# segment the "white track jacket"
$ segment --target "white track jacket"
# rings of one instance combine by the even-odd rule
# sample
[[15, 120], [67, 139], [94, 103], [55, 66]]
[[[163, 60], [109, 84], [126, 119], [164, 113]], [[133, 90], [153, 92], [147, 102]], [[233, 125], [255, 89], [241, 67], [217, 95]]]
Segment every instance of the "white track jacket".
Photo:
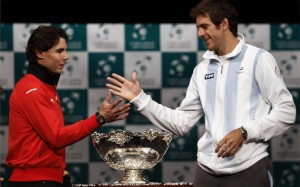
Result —
[[[142, 91], [138, 96], [131, 101], [143, 115], [149, 119], [153, 124], [162, 129], [173, 133], [177, 135], [183, 135], [193, 128], [197, 124], [203, 115], [205, 118], [205, 132], [198, 142], [197, 160], [199, 165], [208, 172], [218, 175], [225, 174], [232, 174], [243, 170], [249, 167], [259, 160], [268, 155], [267, 150], [268, 145], [267, 141], [285, 131], [295, 122], [296, 114], [296, 109], [292, 96], [286, 87], [275, 59], [269, 52], [245, 43], [243, 35], [239, 34], [239, 43], [231, 53], [222, 57], [222, 61], [213, 51], [206, 51], [203, 56], [204, 60], [197, 65], [194, 70], [184, 99], [179, 107], [175, 109], [168, 108], [156, 102], [148, 95]], [[214, 150], [221, 139], [231, 131], [242, 126], [244, 126], [248, 132], [248, 139], [241, 147], [233, 157], [218, 158]]]

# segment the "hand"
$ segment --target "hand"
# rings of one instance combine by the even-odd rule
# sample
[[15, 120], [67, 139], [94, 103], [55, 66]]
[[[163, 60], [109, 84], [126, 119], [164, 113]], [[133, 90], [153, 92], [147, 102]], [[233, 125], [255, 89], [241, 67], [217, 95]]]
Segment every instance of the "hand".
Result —
[[105, 119], [106, 124], [107, 123], [115, 121], [124, 119], [125, 118], [129, 115], [130, 105], [130, 103], [127, 103], [119, 107], [117, 107], [122, 101], [121, 97], [112, 103], [110, 103], [112, 96], [110, 92], [109, 91], [104, 101], [102, 103], [99, 112]]
[[217, 145], [215, 152], [218, 153], [218, 157], [230, 157], [234, 155], [238, 150], [242, 144], [244, 140], [242, 133], [240, 128], [239, 128], [232, 131], [223, 138]]
[[123, 98], [129, 101], [130, 101], [140, 94], [142, 90], [142, 89], [138, 80], [137, 79], [137, 73], [135, 72], [133, 72], [131, 78], [132, 78], [132, 82], [117, 74], [113, 73], [112, 76], [113, 77], [108, 77], [107, 80], [114, 84], [106, 84], [106, 87], [108, 87], [110, 92]]

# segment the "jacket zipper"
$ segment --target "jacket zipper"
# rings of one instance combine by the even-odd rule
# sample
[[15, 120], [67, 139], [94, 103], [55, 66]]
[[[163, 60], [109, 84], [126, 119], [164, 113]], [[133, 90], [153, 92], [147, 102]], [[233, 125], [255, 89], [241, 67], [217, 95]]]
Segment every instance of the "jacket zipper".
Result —
[[223, 72], [223, 64], [221, 64], [221, 75]]

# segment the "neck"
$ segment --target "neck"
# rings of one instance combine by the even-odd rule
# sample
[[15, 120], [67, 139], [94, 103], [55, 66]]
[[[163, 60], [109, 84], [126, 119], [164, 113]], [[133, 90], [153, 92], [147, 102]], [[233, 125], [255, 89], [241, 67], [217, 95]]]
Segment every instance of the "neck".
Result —
[[58, 79], [59, 81], [60, 74], [54, 74], [49, 72], [48, 69], [41, 65], [37, 63], [32, 63], [34, 64], [29, 64], [28, 69], [28, 74], [31, 74], [35, 76], [42, 81], [46, 83], [54, 86], [58, 84]]
[[218, 51], [214, 52], [219, 56], [223, 56], [228, 54], [232, 52], [237, 45], [238, 45], [239, 41], [238, 37], [235, 37], [235, 36], [231, 34], [227, 36], [224, 36], [224, 40], [221, 42], [223, 43], [222, 47], [220, 47]]

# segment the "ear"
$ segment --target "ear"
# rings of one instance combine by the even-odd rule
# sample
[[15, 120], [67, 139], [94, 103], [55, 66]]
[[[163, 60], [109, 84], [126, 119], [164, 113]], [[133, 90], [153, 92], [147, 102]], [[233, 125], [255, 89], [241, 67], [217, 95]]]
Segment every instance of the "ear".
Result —
[[42, 59], [44, 54], [42, 51], [36, 51], [36, 56], [40, 59]]
[[228, 30], [229, 28], [229, 22], [227, 18], [224, 18], [220, 25], [222, 26], [220, 27], [224, 30]]

